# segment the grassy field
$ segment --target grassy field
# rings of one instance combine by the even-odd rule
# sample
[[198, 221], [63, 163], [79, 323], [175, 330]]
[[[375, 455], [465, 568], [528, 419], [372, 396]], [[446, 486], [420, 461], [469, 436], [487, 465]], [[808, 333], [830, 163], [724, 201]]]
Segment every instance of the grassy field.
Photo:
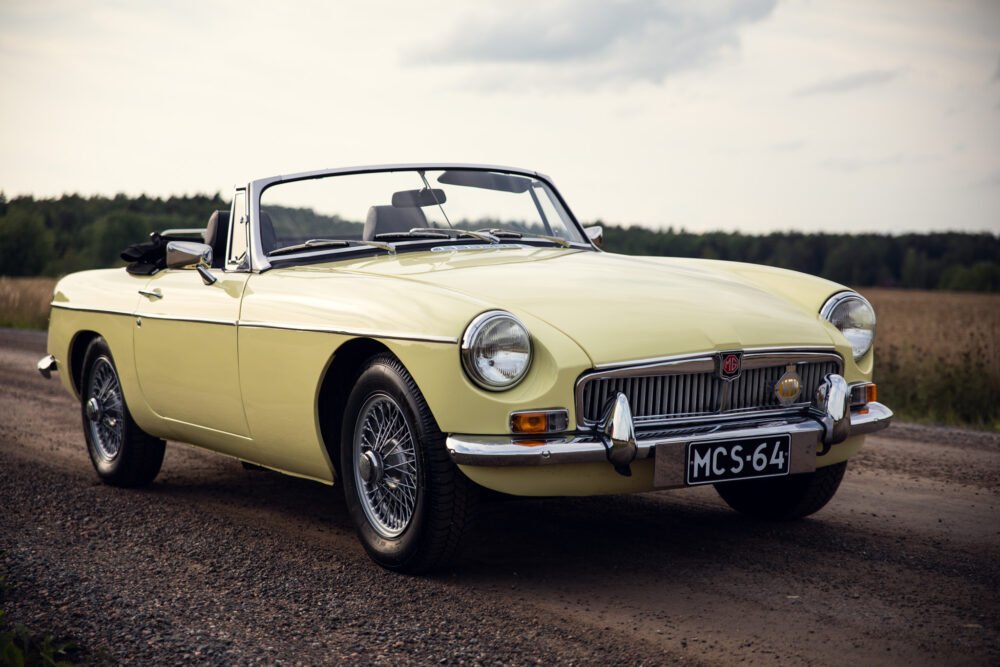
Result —
[[903, 419], [931, 423], [959, 424], [1000, 431], [1000, 294], [981, 294], [933, 291], [867, 289], [861, 291], [872, 303], [878, 315], [875, 378], [879, 386], [879, 397]]
[[[880, 399], [894, 410], [902, 420], [963, 425], [1000, 431], [1000, 294], [987, 294], [907, 290], [867, 289], [862, 292], [873, 304], [878, 315], [875, 379], [879, 386]], [[48, 308], [55, 280], [47, 278], [0, 278], [0, 327], [43, 328], [47, 326]]]
[[5, 327], [41, 329], [47, 328], [49, 307], [51, 301], [56, 280], [52, 278], [13, 278], [0, 276], [0, 326]]

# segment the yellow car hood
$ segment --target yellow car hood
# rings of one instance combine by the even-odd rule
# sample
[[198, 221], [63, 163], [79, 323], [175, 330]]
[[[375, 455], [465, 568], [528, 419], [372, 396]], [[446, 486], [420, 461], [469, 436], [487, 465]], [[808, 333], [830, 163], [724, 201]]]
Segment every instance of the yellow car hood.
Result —
[[714, 350], [785, 346], [833, 346], [832, 329], [816, 315], [821, 304], [839, 286], [804, 274], [728, 262], [628, 256], [577, 250], [521, 247], [493, 250], [446, 250], [379, 257], [352, 265], [351, 270], [424, 283], [462, 294], [516, 314], [525, 312], [548, 323], [578, 343], [595, 364], [600, 364]]

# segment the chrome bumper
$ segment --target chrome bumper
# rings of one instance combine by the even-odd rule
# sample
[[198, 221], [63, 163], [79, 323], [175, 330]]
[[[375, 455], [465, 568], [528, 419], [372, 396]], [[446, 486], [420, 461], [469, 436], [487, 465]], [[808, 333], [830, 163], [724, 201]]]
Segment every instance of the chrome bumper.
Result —
[[47, 379], [51, 378], [51, 373], [58, 370], [58, 363], [53, 355], [47, 355], [37, 362], [37, 369], [40, 374]]
[[[445, 443], [454, 463], [470, 466], [530, 466], [572, 463], [609, 462], [609, 451], [605, 437], [599, 434], [574, 434], [561, 437], [530, 441], [506, 436], [450, 435]], [[804, 418], [798, 421], [771, 421], [751, 426], [723, 427], [708, 433], [689, 433], [643, 438], [641, 432], [635, 442], [635, 459], [649, 458], [658, 448], [664, 455], [671, 451], [681, 452], [688, 442], [707, 439], [733, 439], [767, 437], [771, 435], [790, 434], [792, 441], [792, 450], [799, 453], [798, 458], [812, 456], [814, 462], [816, 451], [822, 446], [828, 429], [819, 418]], [[854, 411], [849, 413], [849, 430], [845, 437], [868, 434], [887, 428], [893, 416], [890, 409], [879, 403], [868, 403], [866, 412]]]

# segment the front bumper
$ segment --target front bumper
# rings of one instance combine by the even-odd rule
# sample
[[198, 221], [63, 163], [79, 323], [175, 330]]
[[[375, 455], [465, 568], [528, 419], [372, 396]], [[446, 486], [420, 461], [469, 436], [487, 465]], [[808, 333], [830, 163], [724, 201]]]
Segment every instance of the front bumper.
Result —
[[[541, 440], [529, 440], [505, 436], [450, 435], [445, 443], [455, 464], [471, 466], [532, 466], [571, 463], [608, 462], [608, 451], [603, 438], [596, 434], [575, 434]], [[823, 443], [824, 425], [815, 419], [804, 417], [795, 420], [769, 421], [754, 425], [740, 424], [728, 428], [720, 427], [708, 432], [688, 432], [656, 434], [647, 438], [640, 433], [636, 441], [636, 459], [648, 458], [657, 450], [657, 456], [668, 455], [668, 450], [682, 450], [690, 442], [703, 439], [732, 439], [766, 437], [772, 435], [791, 434], [793, 452], [807, 452], [814, 456]], [[850, 437], [872, 433], [888, 427], [893, 416], [892, 411], [881, 403], [869, 403], [864, 412], [854, 410], [850, 414]]]

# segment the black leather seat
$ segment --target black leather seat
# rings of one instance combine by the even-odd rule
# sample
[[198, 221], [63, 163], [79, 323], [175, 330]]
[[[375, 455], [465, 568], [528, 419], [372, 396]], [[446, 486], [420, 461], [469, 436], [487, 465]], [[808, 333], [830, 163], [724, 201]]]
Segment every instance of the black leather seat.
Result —
[[411, 229], [428, 227], [427, 219], [420, 207], [371, 206], [368, 211], [363, 233], [363, 240], [375, 240], [375, 235], [387, 233], [407, 232]]
[[212, 268], [223, 268], [225, 264], [228, 238], [230, 211], [216, 210], [210, 217], [203, 234], [204, 242], [212, 247], [213, 255]]

